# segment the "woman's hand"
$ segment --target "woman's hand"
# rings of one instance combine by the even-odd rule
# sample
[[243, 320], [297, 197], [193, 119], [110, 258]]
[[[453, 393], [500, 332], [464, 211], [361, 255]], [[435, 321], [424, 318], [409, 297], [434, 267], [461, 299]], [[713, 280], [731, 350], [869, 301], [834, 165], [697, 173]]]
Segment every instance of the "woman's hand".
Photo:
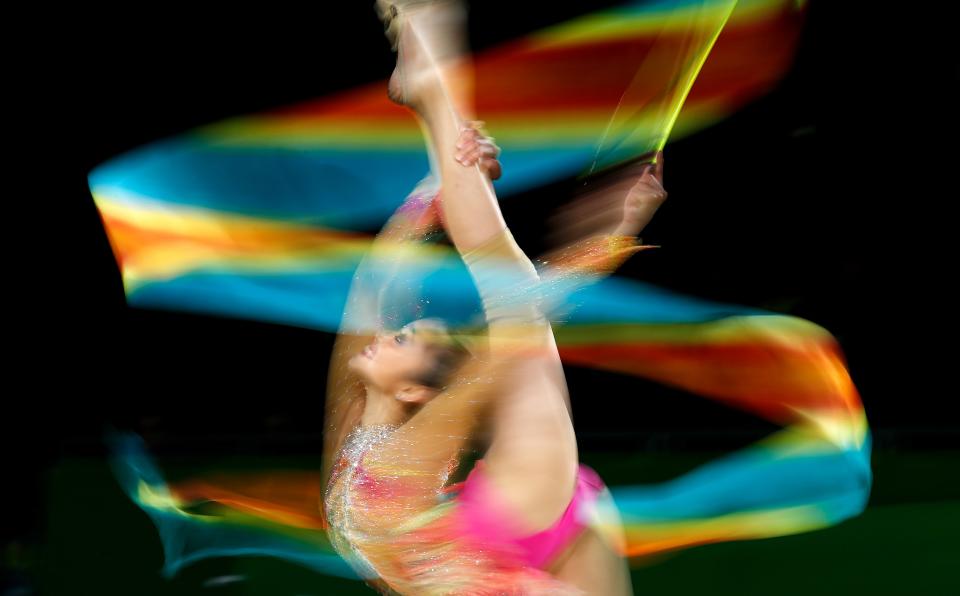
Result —
[[500, 149], [494, 142], [494, 138], [485, 136], [480, 130], [483, 122], [467, 122], [464, 126], [457, 143], [457, 152], [454, 157], [460, 163], [466, 167], [471, 167], [478, 164], [481, 171], [492, 180], [500, 179], [502, 172], [501, 164], [498, 160]]
[[594, 235], [614, 235], [638, 237], [668, 195], [663, 187], [663, 154], [659, 151], [656, 155], [656, 165], [637, 161], [598, 175], [581, 189], [577, 198], [561, 206], [548, 219], [548, 245], [553, 246], [565, 246]]
[[663, 186], [663, 151], [658, 151], [656, 155], [655, 164], [643, 164], [638, 181], [629, 190], [624, 203], [622, 221], [614, 233], [619, 235], [637, 236], [652, 218], [655, 212], [667, 198], [667, 193]]

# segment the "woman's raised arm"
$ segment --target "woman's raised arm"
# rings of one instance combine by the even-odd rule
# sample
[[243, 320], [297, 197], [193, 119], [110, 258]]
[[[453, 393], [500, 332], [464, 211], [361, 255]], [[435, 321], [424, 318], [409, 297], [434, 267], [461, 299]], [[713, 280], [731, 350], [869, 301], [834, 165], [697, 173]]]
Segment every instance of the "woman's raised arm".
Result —
[[432, 202], [434, 189], [427, 188], [412, 193], [390, 218], [372, 243], [370, 250], [356, 270], [348, 295], [340, 329], [335, 340], [328, 369], [325, 407], [324, 452], [322, 464], [322, 483], [326, 485], [334, 458], [347, 433], [354, 425], [362, 412], [364, 393], [360, 380], [348, 367], [349, 360], [369, 344], [383, 325], [383, 282], [387, 281], [382, 274], [391, 264], [388, 260], [400, 243], [419, 242], [439, 227]]

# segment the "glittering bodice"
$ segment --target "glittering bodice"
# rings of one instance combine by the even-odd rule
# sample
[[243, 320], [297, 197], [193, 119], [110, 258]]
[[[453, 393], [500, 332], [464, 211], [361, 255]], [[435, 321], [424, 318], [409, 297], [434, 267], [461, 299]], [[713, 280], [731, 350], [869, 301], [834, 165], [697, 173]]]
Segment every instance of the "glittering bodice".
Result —
[[[330, 539], [336, 551], [364, 577], [381, 575], [384, 570], [379, 568], [384, 556], [391, 558], [390, 549], [384, 549], [397, 535], [393, 532], [421, 510], [410, 503], [440, 503], [442, 490], [457, 462], [456, 458], [451, 459], [446, 470], [426, 483], [414, 480], [397, 466], [386, 468], [381, 465], [374, 468], [366, 465], [368, 455], [377, 453], [378, 449], [387, 448], [383, 443], [394, 434], [398, 426], [384, 425], [363, 426], [357, 425], [348, 433], [334, 463], [330, 479], [324, 494], [324, 505]], [[426, 496], [419, 492], [430, 492]]]
[[358, 424], [348, 434], [336, 458], [324, 496], [325, 513], [329, 526], [328, 531], [333, 548], [364, 577], [375, 577], [377, 574], [370, 562], [362, 554], [364, 544], [377, 538], [371, 530], [369, 517], [373, 512], [369, 510], [374, 504], [371, 500], [371, 480], [362, 464], [365, 455], [391, 435], [398, 427], [391, 425], [362, 426]]

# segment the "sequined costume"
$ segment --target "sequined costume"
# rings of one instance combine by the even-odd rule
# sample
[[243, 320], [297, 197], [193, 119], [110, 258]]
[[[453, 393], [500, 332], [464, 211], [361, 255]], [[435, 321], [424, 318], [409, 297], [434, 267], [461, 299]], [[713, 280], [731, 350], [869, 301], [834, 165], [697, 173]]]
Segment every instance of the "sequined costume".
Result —
[[[346, 438], [332, 476], [323, 495], [325, 513], [328, 526], [328, 535], [336, 551], [351, 564], [360, 576], [366, 578], [376, 578], [380, 574], [364, 556], [365, 545], [371, 540], [377, 541], [381, 537], [369, 531], [363, 521], [366, 513], [370, 513], [378, 506], [390, 505], [379, 501], [378, 489], [385, 488], [385, 478], [372, 478], [362, 466], [362, 459], [367, 450], [382, 442], [396, 427], [391, 425], [364, 426], [356, 425]], [[388, 500], [392, 495], [388, 492], [384, 495]]]

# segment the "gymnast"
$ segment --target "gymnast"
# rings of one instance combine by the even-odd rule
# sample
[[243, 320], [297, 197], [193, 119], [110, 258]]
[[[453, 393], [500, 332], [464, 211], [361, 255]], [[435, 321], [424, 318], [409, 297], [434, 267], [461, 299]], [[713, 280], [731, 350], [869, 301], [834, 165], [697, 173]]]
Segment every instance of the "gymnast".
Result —
[[[486, 331], [468, 338], [456, 334], [440, 319], [417, 319], [397, 329], [382, 329], [382, 288], [372, 287], [360, 267], [351, 290], [331, 360], [328, 378], [323, 470], [323, 511], [332, 544], [376, 590], [389, 594], [632, 594], [630, 579], [615, 523], [599, 523], [600, 512], [617, 519], [609, 491], [594, 470], [580, 463], [563, 370], [544, 302], [543, 284], [561, 278], [593, 279], [607, 274], [644, 246], [636, 239], [667, 196], [662, 185], [662, 153], [651, 163], [634, 163], [603, 194], [619, 193], [619, 224], [550, 254], [539, 271], [518, 246], [502, 216], [490, 179], [500, 177], [499, 150], [469, 115], [469, 71], [462, 46], [463, 8], [459, 1], [380, 1], [376, 4], [399, 57], [387, 91], [392, 100], [412, 110], [423, 128], [438, 185], [417, 188], [390, 219], [376, 239], [368, 259], [380, 263], [403, 258], [402, 246], [420, 243], [440, 225], [463, 260], [481, 295]], [[463, 483], [448, 484], [466, 449], [480, 436], [485, 450]]]

